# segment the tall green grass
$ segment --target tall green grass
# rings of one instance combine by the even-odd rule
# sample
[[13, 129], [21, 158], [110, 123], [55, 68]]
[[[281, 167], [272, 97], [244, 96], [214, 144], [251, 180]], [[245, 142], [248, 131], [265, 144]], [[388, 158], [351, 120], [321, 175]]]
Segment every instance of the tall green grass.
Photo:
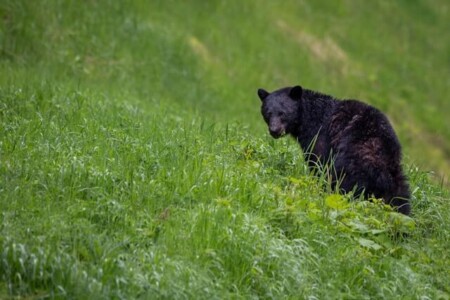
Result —
[[[371, 2], [287, 1], [282, 4], [254, 1], [218, 1], [182, 3], [173, 1], [64, 1], [2, 1], [0, 12], [0, 298], [66, 298], [87, 299], [133, 298], [206, 299], [240, 298], [383, 299], [402, 298], [447, 299], [449, 295], [449, 192], [430, 177], [429, 169], [448, 172], [448, 123], [445, 118], [447, 79], [446, 1]], [[311, 176], [296, 142], [288, 139], [274, 141], [268, 136], [260, 115], [256, 87], [274, 88], [296, 83], [342, 97], [356, 97], [381, 107], [392, 118], [405, 148], [405, 170], [411, 182], [413, 218], [401, 216], [379, 202], [355, 201], [348, 195], [339, 195], [330, 189], [323, 175]]]
[[397, 295], [438, 297], [447, 293], [446, 254], [449, 210], [446, 201], [448, 194], [432, 185], [425, 174], [415, 169], [407, 171], [414, 188], [413, 219], [399, 215], [379, 203], [353, 202], [343, 196], [328, 193], [320, 177], [310, 177], [296, 144], [287, 140], [277, 144], [267, 138], [256, 138], [239, 124], [216, 125], [195, 115], [175, 113], [163, 104], [152, 113], [124, 99], [113, 99], [94, 93], [90, 94], [50, 87], [37, 87], [29, 90], [2, 90], [2, 157], [1, 174], [2, 230], [1, 245], [2, 292], [4, 296], [69, 297], [82, 298], [139, 297], [200, 298], [312, 296], [319, 297], [389, 298]]

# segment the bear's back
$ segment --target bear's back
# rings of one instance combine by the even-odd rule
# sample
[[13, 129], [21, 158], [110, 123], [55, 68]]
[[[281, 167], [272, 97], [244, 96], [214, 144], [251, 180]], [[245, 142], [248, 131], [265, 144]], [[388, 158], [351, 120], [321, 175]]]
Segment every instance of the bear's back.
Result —
[[356, 100], [344, 100], [337, 103], [331, 117], [329, 127], [330, 139], [331, 147], [334, 152], [357, 152], [359, 156], [365, 155], [366, 161], [368, 160], [377, 163], [387, 162], [396, 164], [400, 162], [401, 156], [401, 147], [397, 137], [387, 117], [380, 111], [374, 107]]

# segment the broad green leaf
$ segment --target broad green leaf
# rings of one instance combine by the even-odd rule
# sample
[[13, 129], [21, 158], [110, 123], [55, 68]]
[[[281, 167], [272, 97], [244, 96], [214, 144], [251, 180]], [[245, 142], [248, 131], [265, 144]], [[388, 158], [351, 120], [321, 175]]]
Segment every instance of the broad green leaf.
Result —
[[341, 210], [346, 209], [349, 205], [348, 201], [341, 195], [337, 194], [334, 194], [327, 196], [325, 200], [325, 204], [329, 207], [337, 210]]
[[382, 249], [383, 247], [375, 242], [371, 240], [362, 238], [359, 238], [358, 241], [360, 245], [366, 248], [372, 249], [376, 251]]

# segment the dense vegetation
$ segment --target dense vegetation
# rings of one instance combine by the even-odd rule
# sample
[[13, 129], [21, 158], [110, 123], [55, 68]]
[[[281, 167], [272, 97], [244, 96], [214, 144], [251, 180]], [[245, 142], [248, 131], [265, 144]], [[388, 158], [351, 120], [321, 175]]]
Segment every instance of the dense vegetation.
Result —
[[[0, 298], [170, 298], [214, 299], [229, 298], [390, 299], [394, 298], [449, 299], [450, 294], [449, 253], [450, 221], [449, 191], [441, 182], [450, 170], [450, 125], [446, 116], [450, 107], [445, 95], [449, 93], [448, 1], [285, 1], [281, 4], [273, 1], [41, 1], [3, 0], [0, 9]], [[378, 201], [353, 201], [350, 195], [340, 195], [330, 189], [324, 175], [310, 176], [296, 141], [271, 139], [261, 118], [256, 89], [263, 86], [269, 90], [295, 83], [343, 98], [358, 98], [378, 107], [389, 115], [404, 146], [405, 170], [411, 182], [413, 214], [411, 218], [395, 213]]]

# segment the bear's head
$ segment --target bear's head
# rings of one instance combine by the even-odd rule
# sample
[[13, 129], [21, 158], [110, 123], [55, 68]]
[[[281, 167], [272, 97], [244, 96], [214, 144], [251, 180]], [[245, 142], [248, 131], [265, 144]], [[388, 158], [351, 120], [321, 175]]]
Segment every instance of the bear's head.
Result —
[[262, 102], [261, 112], [263, 117], [269, 128], [270, 135], [275, 138], [279, 138], [287, 134], [292, 134], [297, 127], [298, 126], [302, 95], [303, 91], [302, 87], [297, 86], [280, 89], [271, 93], [270, 93], [263, 89], [258, 89], [258, 95]]

